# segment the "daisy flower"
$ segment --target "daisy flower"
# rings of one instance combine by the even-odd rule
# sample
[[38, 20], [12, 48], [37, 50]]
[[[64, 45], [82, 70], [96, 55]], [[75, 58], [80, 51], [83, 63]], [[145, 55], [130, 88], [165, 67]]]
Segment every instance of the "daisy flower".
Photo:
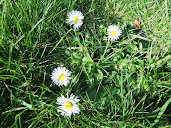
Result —
[[119, 39], [119, 35], [120, 36], [122, 32], [120, 28], [118, 26], [114, 25], [109, 25], [108, 28], [108, 40], [112, 40], [111, 41]]
[[71, 79], [70, 75], [71, 77], [71, 72], [64, 67], [58, 67], [54, 69], [52, 73], [51, 78], [52, 80], [55, 84], [60, 86], [61, 85], [67, 86], [67, 84], [69, 81], [69, 79]]
[[61, 112], [61, 115], [64, 116], [71, 117], [72, 113], [75, 117], [75, 114], [79, 114], [80, 110], [77, 104], [80, 100], [81, 99], [79, 99], [72, 94], [71, 94], [69, 98], [68, 93], [67, 91], [67, 98], [65, 98], [61, 93], [61, 97], [58, 97], [57, 99], [57, 103], [55, 104], [61, 105], [57, 108], [60, 108], [56, 111], [59, 112]]
[[69, 23], [70, 25], [74, 24], [74, 29], [78, 29], [80, 26], [81, 28], [81, 26], [83, 23], [83, 21], [82, 21], [84, 17], [82, 13], [81, 12], [76, 10], [72, 10], [68, 15], [68, 18], [66, 20], [68, 21], [65, 23]]

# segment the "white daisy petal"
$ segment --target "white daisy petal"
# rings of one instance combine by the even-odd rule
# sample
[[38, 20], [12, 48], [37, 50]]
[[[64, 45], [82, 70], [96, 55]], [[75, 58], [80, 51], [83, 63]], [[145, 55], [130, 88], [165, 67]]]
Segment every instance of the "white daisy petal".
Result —
[[83, 21], [84, 16], [81, 12], [76, 10], [72, 10], [68, 15], [68, 19], [67, 17], [66, 21], [67, 19], [66, 23], [69, 23], [71, 26], [73, 24], [74, 25], [74, 29], [77, 29], [82, 26], [83, 22], [82, 19]]
[[69, 79], [71, 79], [70, 75], [71, 77], [71, 72], [64, 67], [58, 67], [54, 69], [52, 73], [51, 78], [52, 80], [55, 84], [60, 86], [61, 85], [67, 86], [67, 84], [69, 81]]
[[57, 102], [56, 104], [60, 105], [58, 108], [57, 112], [61, 113], [62, 117], [63, 116], [71, 117], [72, 113], [75, 117], [75, 114], [79, 114], [80, 110], [77, 104], [79, 102], [78, 100], [80, 99], [76, 99], [73, 97], [75, 97], [72, 93], [69, 98], [68, 93], [67, 91], [67, 98], [66, 98], [62, 95], [60, 95], [62, 96], [57, 98]]
[[114, 25], [109, 25], [108, 28], [108, 40], [112, 40], [111, 41], [119, 39], [119, 35], [120, 37], [122, 32], [121, 30], [118, 26]]

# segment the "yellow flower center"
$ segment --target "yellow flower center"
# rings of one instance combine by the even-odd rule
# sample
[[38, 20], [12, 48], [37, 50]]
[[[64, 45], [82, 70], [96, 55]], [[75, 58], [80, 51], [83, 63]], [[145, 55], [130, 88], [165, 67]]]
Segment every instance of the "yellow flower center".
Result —
[[62, 80], [66, 77], [65, 76], [64, 74], [60, 74], [59, 77], [60, 80]]
[[77, 17], [73, 17], [73, 21], [74, 23], [78, 21], [78, 18]]
[[114, 36], [116, 35], [116, 31], [111, 31], [111, 35]]
[[67, 101], [66, 103], [65, 101], [64, 107], [67, 109], [71, 109], [73, 105], [72, 104], [72, 103]]

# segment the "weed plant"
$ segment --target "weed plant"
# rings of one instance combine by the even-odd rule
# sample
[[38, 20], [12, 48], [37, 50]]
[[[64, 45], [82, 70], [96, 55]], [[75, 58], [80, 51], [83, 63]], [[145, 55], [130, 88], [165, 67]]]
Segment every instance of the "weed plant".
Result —
[[[71, 1], [67, 0], [1, 0], [0, 3], [0, 98], [0, 127], [29, 128], [49, 128], [64, 127], [62, 128], [77, 127], [86, 127], [90, 128], [101, 127], [103, 128], [114, 127], [118, 128], [123, 127], [131, 128], [138, 127], [146, 128], [147, 127], [170, 127], [171, 105], [171, 76], [171, 57], [170, 52], [171, 40], [170, 36], [171, 26], [170, 10], [171, 4], [169, 0], [86, 0], [75, 0]], [[57, 97], [67, 94], [67, 92], [72, 93], [80, 99], [79, 105], [80, 113], [70, 118], [62, 116], [57, 111], [58, 106], [56, 103]], [[72, 78], [66, 87], [55, 85], [51, 79], [51, 75], [54, 68], [64, 66], [72, 73]], [[66, 23], [67, 14], [73, 10], [78, 10], [82, 12], [84, 17], [82, 26], [78, 29], [73, 29], [73, 27]], [[113, 24], [119, 26], [122, 31], [122, 34], [117, 41], [109, 41], [107, 37], [107, 27]], [[134, 28], [135, 20], [140, 22]]]

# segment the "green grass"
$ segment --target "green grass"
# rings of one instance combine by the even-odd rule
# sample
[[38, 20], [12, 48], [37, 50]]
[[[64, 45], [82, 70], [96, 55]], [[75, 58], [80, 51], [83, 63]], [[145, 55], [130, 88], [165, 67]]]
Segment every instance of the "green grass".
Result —
[[[0, 3], [0, 93], [0, 127], [15, 127], [17, 128], [26, 127], [30, 128], [35, 127], [86, 127], [90, 128], [99, 127], [105, 128], [112, 127], [126, 127], [130, 128], [143, 127], [170, 127], [171, 105], [171, 57], [170, 53], [171, 39], [171, 24], [170, 11], [171, 3], [167, 0], [108, 0], [94, 0], [90, 1], [84, 0], [76, 0], [72, 1], [64, 0], [46, 0], [42, 1], [32, 0], [24, 0], [20, 1], [16, 0], [1, 0]], [[81, 112], [70, 119], [66, 117], [62, 117], [57, 111], [56, 99], [62, 94], [65, 95], [68, 90], [80, 99], [79, 105]], [[50, 77], [53, 69], [59, 66], [64, 66], [72, 72], [73, 83], [70, 82], [67, 88], [60, 86], [54, 85]], [[74, 30], [73, 27], [66, 23], [67, 14], [72, 10], [79, 10], [84, 14], [83, 25], [78, 30]], [[107, 27], [112, 24], [115, 24], [121, 28], [123, 32], [118, 41], [107, 41]], [[135, 19], [140, 20], [142, 27], [136, 30], [133, 25]]]

